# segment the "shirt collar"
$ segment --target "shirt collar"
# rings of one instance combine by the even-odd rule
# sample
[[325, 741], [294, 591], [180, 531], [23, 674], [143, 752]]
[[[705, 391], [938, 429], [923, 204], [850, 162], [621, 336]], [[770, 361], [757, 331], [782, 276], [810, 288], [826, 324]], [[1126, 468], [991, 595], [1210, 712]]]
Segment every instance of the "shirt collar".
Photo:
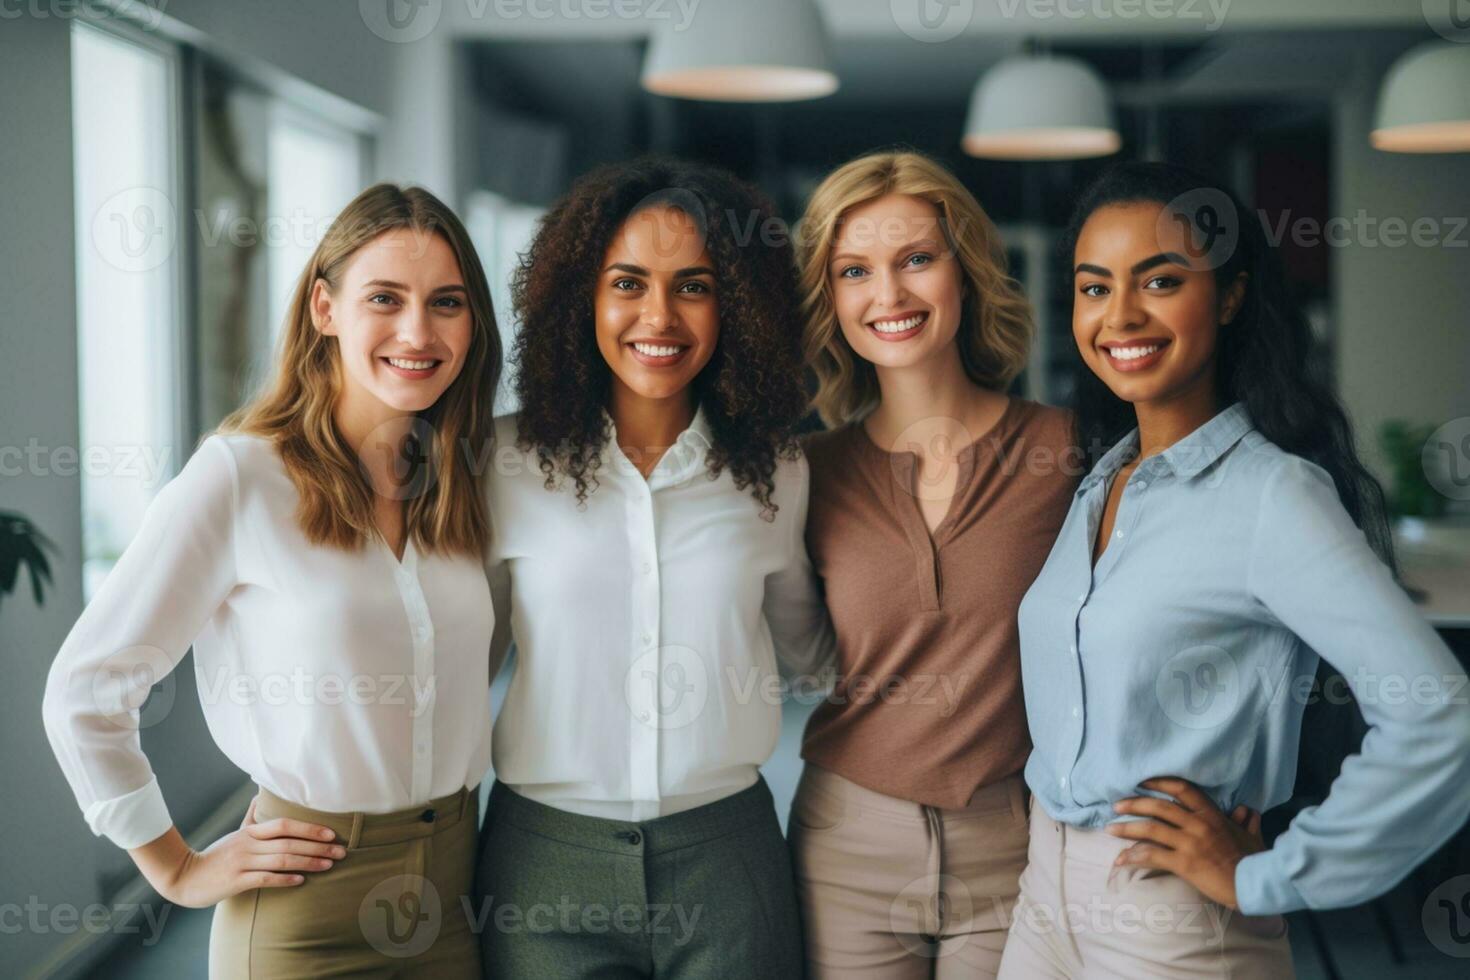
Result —
[[[1244, 403], [1237, 400], [1191, 433], [1151, 459], [1160, 460], [1156, 465], [1166, 467], [1182, 478], [1191, 478], [1212, 465], [1254, 427]], [[1078, 494], [1111, 477], [1137, 452], [1139, 432], [1136, 427], [1116, 445], [1109, 450], [1079, 485]]]
[[[689, 425], [681, 432], [656, 465], [649, 479], [650, 483], [663, 484], [682, 480], [705, 462], [707, 452], [713, 447], [713, 434], [702, 403], [697, 405], [695, 414]], [[631, 466], [628, 462], [612, 455], [617, 447], [615, 422], [604, 406], [602, 414], [608, 436], [603, 451], [605, 463], [610, 463], [615, 472]], [[642, 479], [644, 478], [634, 470], [629, 470]]]

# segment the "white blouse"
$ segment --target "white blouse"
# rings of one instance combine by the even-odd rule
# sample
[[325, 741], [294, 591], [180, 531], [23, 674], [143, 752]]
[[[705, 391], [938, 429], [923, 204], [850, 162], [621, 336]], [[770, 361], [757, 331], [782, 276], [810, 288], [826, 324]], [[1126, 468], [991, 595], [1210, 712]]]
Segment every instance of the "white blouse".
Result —
[[469, 556], [420, 555], [410, 540], [400, 563], [380, 537], [356, 553], [309, 544], [295, 522], [298, 495], [272, 443], [255, 436], [214, 434], [205, 440], [180, 473], [151, 501], [140, 531], [78, 619], [50, 669], [43, 718], [53, 748], [92, 830], [129, 849], [166, 833], [172, 822], [155, 776], [141, 748], [139, 709], [151, 686], [174, 668], [193, 645], [196, 678], [207, 726], [225, 755], [261, 786], [291, 802], [328, 811], [384, 812], [406, 808], [478, 783], [489, 767], [489, 648], [494, 618], [482, 564]]
[[[776, 662], [797, 678], [820, 677], [835, 664], [835, 642], [803, 541], [809, 478], [806, 459], [778, 461], [773, 499], [780, 509], [768, 523], [749, 489], [736, 489], [728, 467], [712, 481], [705, 465], [712, 438], [702, 408], [646, 480], [610, 436], [584, 510], [578, 510], [572, 479], [549, 492], [535, 452], [516, 449], [516, 416], [497, 418], [496, 449], [486, 484], [493, 530], [487, 566], [499, 624], [508, 622], [518, 650], [514, 672], [494, 730], [496, 776], [520, 794], [566, 811], [614, 819], [644, 820], [713, 802], [752, 785], [777, 744], [784, 690]], [[497, 631], [495, 663], [509, 640]]]

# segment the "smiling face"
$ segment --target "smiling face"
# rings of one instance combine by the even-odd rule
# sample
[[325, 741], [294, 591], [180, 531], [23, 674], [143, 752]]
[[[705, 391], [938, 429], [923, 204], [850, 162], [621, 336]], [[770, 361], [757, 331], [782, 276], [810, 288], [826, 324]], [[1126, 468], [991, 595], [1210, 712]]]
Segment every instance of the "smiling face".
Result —
[[1161, 232], [1159, 219], [1164, 206], [1150, 201], [1103, 206], [1089, 217], [1079, 233], [1074, 253], [1074, 339], [1087, 366], [1120, 398], [1136, 405], [1168, 402], [1204, 393], [1213, 398], [1216, 344], [1219, 328], [1233, 319], [1244, 296], [1245, 280], [1243, 273], [1221, 294], [1214, 271], [1191, 259], [1185, 232], [1169, 223]]
[[393, 413], [415, 413], [432, 407], [460, 373], [472, 342], [473, 324], [460, 267], [450, 244], [431, 230], [394, 229], [363, 245], [348, 261], [336, 290], [320, 279], [314, 284], [311, 300], [312, 321], [323, 334], [337, 337], [344, 385], [343, 399], [353, 412], [377, 404]]
[[600, 351], [613, 373], [614, 398], [634, 397], [658, 401], [688, 397], [687, 388], [712, 357], [720, 333], [714, 269], [697, 226], [683, 211], [669, 207], [649, 207], [630, 216], [614, 235], [605, 253], [595, 291], [596, 340]]
[[857, 355], [879, 367], [898, 368], [914, 365], [953, 349], [963, 310], [962, 268], [943, 233], [939, 210], [931, 202], [911, 195], [891, 193], [857, 206], [843, 215], [834, 241], [827, 271], [835, 310], [843, 336]]

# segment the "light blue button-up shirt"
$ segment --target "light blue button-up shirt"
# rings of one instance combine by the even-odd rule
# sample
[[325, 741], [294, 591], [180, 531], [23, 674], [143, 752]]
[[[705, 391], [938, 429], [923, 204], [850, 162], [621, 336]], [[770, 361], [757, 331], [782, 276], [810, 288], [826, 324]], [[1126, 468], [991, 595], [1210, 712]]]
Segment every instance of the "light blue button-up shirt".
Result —
[[1081, 484], [1049, 558], [1019, 607], [1019, 626], [1028, 722], [1035, 747], [1024, 774], [1038, 802], [1057, 821], [1093, 829], [1118, 819], [1113, 802], [1144, 793], [1141, 780], [1172, 775], [1194, 782], [1226, 812], [1241, 804], [1263, 811], [1292, 796], [1303, 710], [1309, 697], [1333, 695], [1313, 686], [1319, 653], [1346, 677], [1370, 727], [1359, 754], [1349, 757], [1324, 804], [1303, 810], [1269, 851], [1243, 858], [1236, 871], [1237, 904], [1250, 915], [1357, 904], [1384, 892], [1448, 839], [1470, 817], [1470, 719], [1464, 670], [1395, 581], [1343, 507], [1325, 470], [1276, 446], [1253, 427], [1243, 403], [1234, 404], [1173, 446], [1140, 462], [1123, 491], [1111, 538], [1094, 569], [1091, 558], [1111, 479], [1138, 450], [1137, 429], [1104, 456]]

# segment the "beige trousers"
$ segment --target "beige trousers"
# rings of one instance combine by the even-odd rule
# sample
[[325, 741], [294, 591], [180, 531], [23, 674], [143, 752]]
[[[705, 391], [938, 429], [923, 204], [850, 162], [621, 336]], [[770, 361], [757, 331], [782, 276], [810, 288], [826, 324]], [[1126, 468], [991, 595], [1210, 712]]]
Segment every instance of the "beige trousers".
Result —
[[1032, 805], [1029, 861], [1021, 880], [1021, 891], [1000, 971], [1001, 980], [1049, 980], [1053, 978], [1085, 978], [1089, 980], [1144, 980], [1148, 978], [1187, 978], [1285, 980], [1294, 976], [1285, 922], [1280, 916], [1248, 917], [1208, 899], [1191, 884], [1171, 873], [1135, 867], [1113, 868], [1113, 859], [1133, 841], [1111, 836], [1104, 830], [1079, 829], [1053, 821], [1040, 805]]
[[478, 818], [478, 792], [472, 787], [431, 801], [425, 806], [385, 814], [329, 813], [292, 804], [263, 789], [258, 792], [255, 815], [257, 823], [284, 817], [330, 826], [348, 853], [325, 872], [307, 872], [301, 885], [251, 890], [229, 898], [215, 907], [209, 949], [209, 974], [212, 980], [284, 980], [330, 976], [458, 978], [480, 980], [479, 938], [471, 927]]
[[980, 789], [963, 809], [940, 809], [884, 795], [809, 763], [804, 769], [793, 804], [788, 829], [803, 920], [808, 974], [814, 978], [906, 978], [995, 977], [1028, 848], [1024, 785], [1019, 774]]

